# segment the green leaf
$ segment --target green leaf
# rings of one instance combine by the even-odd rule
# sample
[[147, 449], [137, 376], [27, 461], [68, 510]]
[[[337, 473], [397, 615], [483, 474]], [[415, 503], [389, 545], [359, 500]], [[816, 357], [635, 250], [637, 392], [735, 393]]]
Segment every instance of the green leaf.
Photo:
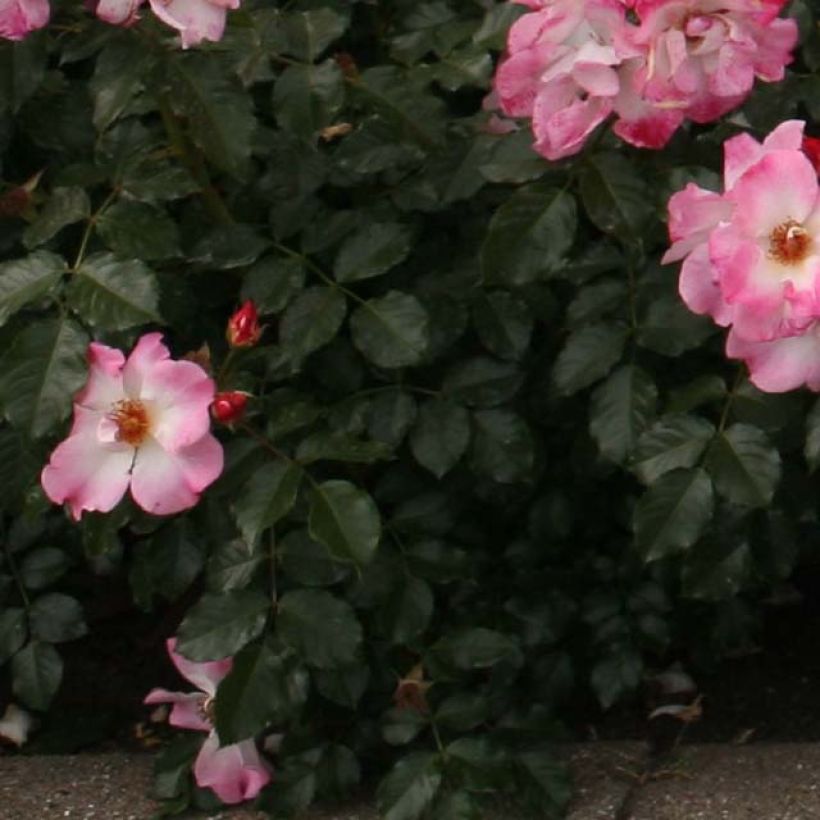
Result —
[[302, 260], [286, 257], [266, 256], [256, 262], [245, 275], [240, 295], [242, 301], [252, 298], [260, 313], [277, 313], [284, 309], [291, 300], [304, 287], [305, 269]]
[[15, 339], [11, 348], [4, 354], [0, 368], [0, 399], [6, 418], [15, 426], [36, 438], [48, 433], [70, 413], [72, 396], [79, 390], [87, 377], [86, 352], [88, 338], [76, 323], [68, 318], [41, 320], [25, 328]]
[[428, 752], [414, 752], [402, 758], [398, 762], [380, 784], [377, 793], [377, 802], [379, 810], [385, 820], [417, 820], [429, 808], [436, 796], [442, 781], [442, 776], [438, 756]]
[[814, 472], [820, 464], [820, 399], [812, 407], [806, 417], [806, 437], [804, 449], [804, 455], [811, 471]]
[[712, 482], [704, 469], [676, 469], [663, 475], [641, 498], [635, 508], [633, 518], [636, 545], [642, 552], [646, 561], [653, 561], [689, 548], [698, 540], [704, 528], [711, 519], [713, 510], [713, 495]]
[[257, 572], [266, 562], [268, 558], [266, 553], [256, 549], [241, 539], [220, 543], [212, 554], [208, 562], [207, 573], [209, 584], [209, 589], [215, 592], [246, 588], [250, 583]]
[[305, 290], [290, 303], [282, 318], [279, 331], [280, 342], [293, 362], [301, 362], [306, 356], [331, 341], [338, 331], [345, 317], [347, 310], [346, 298], [337, 288], [317, 286]]
[[330, 586], [345, 578], [349, 572], [349, 565], [334, 559], [325, 546], [311, 538], [307, 529], [291, 530], [279, 543], [278, 552], [283, 572], [290, 582], [303, 586]]
[[781, 474], [781, 461], [779, 451], [772, 446], [764, 432], [750, 425], [737, 423], [717, 435], [708, 452], [706, 464], [719, 493], [734, 503], [754, 507], [766, 507], [771, 502]]
[[477, 693], [460, 692], [446, 698], [439, 706], [435, 715], [437, 725], [458, 732], [467, 732], [479, 726], [489, 718], [490, 710], [486, 695]]
[[398, 447], [416, 420], [417, 416], [417, 403], [415, 397], [397, 388], [380, 392], [371, 402], [367, 419], [368, 431], [371, 437], [377, 441], [383, 442], [393, 449]]
[[102, 50], [96, 58], [94, 74], [89, 85], [94, 101], [94, 124], [98, 131], [105, 131], [123, 112], [141, 88], [141, 78], [147, 64], [152, 58], [152, 53], [136, 38], [128, 36], [119, 36]]
[[524, 379], [522, 371], [514, 364], [480, 356], [465, 360], [453, 367], [445, 377], [442, 391], [447, 397], [472, 407], [493, 407], [509, 401], [517, 393]]
[[64, 227], [85, 219], [89, 217], [91, 209], [88, 196], [83, 188], [75, 187], [59, 187], [54, 189], [45, 205], [36, 218], [25, 230], [23, 234], [23, 244], [30, 249], [43, 244], [53, 237]]
[[307, 464], [321, 460], [332, 460], [353, 463], [372, 463], [390, 458], [392, 454], [391, 448], [382, 442], [376, 441], [365, 441], [343, 433], [323, 430], [312, 434], [303, 440], [297, 449], [296, 458], [301, 464]]
[[12, 688], [16, 696], [31, 708], [45, 711], [49, 706], [61, 682], [63, 673], [63, 662], [56, 650], [50, 644], [32, 641], [12, 658], [11, 668], [12, 672]]
[[264, 641], [246, 647], [236, 655], [230, 672], [219, 684], [216, 701], [215, 726], [223, 745], [239, 742], [260, 733], [270, 725], [285, 724], [296, 716], [307, 699], [309, 683], [307, 671], [297, 663], [292, 653], [270, 641]]
[[27, 633], [25, 609], [10, 607], [0, 610], [0, 665], [2, 665], [18, 651], [26, 641]]
[[615, 652], [597, 662], [591, 673], [591, 684], [597, 695], [603, 709], [607, 709], [623, 696], [634, 692], [640, 684], [643, 671], [643, 663], [639, 654], [630, 650]]
[[597, 443], [602, 456], [620, 465], [630, 455], [638, 439], [654, 414], [658, 391], [653, 380], [646, 371], [634, 365], [626, 365], [619, 368], [593, 393], [590, 408], [590, 433]]
[[331, 124], [344, 102], [345, 91], [343, 74], [334, 59], [329, 59], [320, 64], [290, 65], [279, 75], [274, 87], [273, 101], [276, 117], [281, 127], [296, 134], [300, 138], [308, 142], [317, 138], [321, 130]]
[[553, 372], [553, 379], [560, 394], [570, 395], [588, 386], [604, 377], [621, 358], [628, 331], [626, 327], [618, 324], [602, 323], [582, 328], [572, 333], [557, 358]]
[[722, 601], [732, 598], [739, 593], [751, 576], [753, 565], [752, 555], [748, 543], [722, 538], [717, 544], [708, 539], [688, 557], [683, 569], [682, 578], [682, 592], [686, 597], [705, 601]]
[[488, 350], [503, 359], [518, 360], [528, 351], [534, 324], [533, 316], [526, 302], [504, 291], [496, 291], [477, 301], [473, 308], [473, 321], [480, 340]]
[[20, 575], [24, 584], [28, 589], [37, 590], [50, 585], [60, 578], [67, 570], [70, 562], [65, 552], [53, 547], [43, 547], [31, 550], [26, 553], [19, 567]]
[[441, 478], [452, 469], [466, 451], [470, 438], [470, 424], [468, 412], [465, 408], [445, 399], [434, 399], [424, 402], [410, 438], [410, 445], [413, 455], [420, 464], [432, 472], [437, 478]]
[[651, 485], [663, 475], [674, 469], [694, 467], [697, 463], [715, 433], [715, 428], [711, 423], [699, 417], [683, 415], [669, 415], [660, 419], [640, 437], [634, 456], [633, 471], [644, 484]]
[[428, 627], [433, 616], [434, 600], [430, 586], [423, 580], [407, 575], [393, 592], [379, 614], [379, 620], [390, 641], [395, 644], [407, 644], [423, 633]]
[[504, 660], [519, 666], [523, 658], [518, 645], [510, 636], [495, 630], [478, 627], [462, 629], [453, 632], [442, 638], [431, 648], [436, 657], [442, 658], [445, 662], [465, 671], [490, 668]]
[[253, 473], [234, 503], [234, 512], [239, 529], [247, 542], [253, 544], [257, 542], [262, 533], [286, 515], [294, 505], [303, 474], [302, 468], [295, 464], [281, 460], [265, 464]]
[[421, 712], [412, 708], [393, 707], [385, 711], [381, 719], [381, 735], [385, 742], [393, 746], [403, 746], [414, 740], [423, 730], [429, 726], [429, 718]]
[[514, 412], [503, 409], [492, 409], [474, 412], [475, 434], [471, 456], [471, 466], [475, 473], [486, 476], [501, 484], [511, 484], [529, 480], [532, 476], [534, 461], [534, 440], [530, 429], [524, 419]]
[[66, 269], [65, 261], [60, 257], [44, 251], [38, 251], [25, 258], [12, 261], [0, 265], [0, 325], [4, 324], [9, 317], [26, 305], [43, 297], [59, 282]]
[[134, 258], [148, 261], [166, 259], [180, 254], [179, 233], [176, 224], [165, 211], [144, 203], [127, 200], [120, 200], [105, 210], [96, 220], [96, 227], [99, 235], [109, 248], [120, 257], [125, 259]]
[[333, 480], [314, 486], [310, 499], [310, 507], [308, 523], [311, 537], [324, 544], [338, 560], [364, 564], [373, 558], [381, 536], [381, 523], [378, 509], [370, 495], [346, 481]]
[[340, 282], [348, 282], [366, 279], [384, 274], [406, 258], [412, 246], [413, 232], [409, 227], [397, 222], [369, 223], [345, 240], [337, 254], [334, 266], [335, 277]]
[[252, 98], [212, 55], [189, 53], [183, 56], [177, 54], [166, 61], [167, 76], [171, 83], [171, 100], [176, 113], [186, 118], [191, 136], [213, 164], [230, 174], [239, 174], [250, 157], [252, 139], [257, 125], [253, 112]]
[[280, 601], [277, 624], [278, 632], [283, 641], [293, 647], [308, 664], [323, 669], [330, 669], [351, 663], [358, 653], [362, 639], [362, 629], [353, 610], [348, 603], [323, 590], [299, 590], [286, 593]]
[[267, 597], [259, 592], [247, 590], [212, 594], [206, 594], [190, 609], [179, 627], [177, 650], [188, 659], [195, 661], [217, 660], [233, 655], [260, 634], [264, 628], [271, 605]]
[[143, 263], [137, 260], [124, 261], [117, 259], [112, 253], [98, 253], [86, 259], [73, 276], [68, 289], [68, 301], [73, 310], [93, 326], [108, 330], [122, 330], [146, 323], [162, 322], [158, 309], [158, 289], [155, 274]]
[[335, 40], [343, 34], [348, 26], [349, 18], [330, 8], [322, 7], [301, 12], [290, 12], [281, 19], [281, 26], [286, 42], [283, 51], [305, 62], [312, 62]]
[[35, 599], [31, 605], [29, 612], [30, 625], [33, 637], [49, 643], [57, 643], [74, 640], [88, 634], [81, 606], [75, 598], [59, 593], [48, 593]]
[[622, 154], [611, 152], [597, 154], [589, 158], [583, 166], [580, 179], [581, 196], [588, 216], [598, 228], [619, 238], [630, 237], [639, 238], [652, 212], [652, 198], [646, 178], [630, 160]]
[[575, 200], [566, 192], [542, 183], [537, 183], [519, 189], [496, 211], [490, 223], [481, 251], [481, 268], [485, 282], [512, 285], [522, 285], [544, 277], [557, 265], [572, 246], [577, 228], [577, 214]]
[[390, 291], [383, 297], [369, 300], [357, 308], [351, 318], [351, 332], [354, 344], [367, 358], [379, 367], [392, 368], [416, 365], [421, 361], [428, 345], [428, 316], [426, 311], [414, 296], [396, 291]]
[[30, 32], [21, 42], [11, 42], [4, 40], [0, 45], [0, 108], [9, 110], [16, 114], [22, 105], [36, 92], [43, 81], [48, 65], [48, 39], [44, 32]]

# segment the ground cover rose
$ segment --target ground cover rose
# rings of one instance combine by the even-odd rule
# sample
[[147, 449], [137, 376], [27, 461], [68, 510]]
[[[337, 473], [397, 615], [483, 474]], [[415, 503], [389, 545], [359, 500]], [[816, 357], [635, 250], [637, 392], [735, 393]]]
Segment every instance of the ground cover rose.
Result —
[[729, 140], [724, 145], [724, 192], [710, 192], [691, 183], [669, 201], [669, 229], [672, 245], [663, 258], [664, 263], [683, 260], [679, 283], [680, 296], [692, 311], [710, 316], [720, 325], [730, 327], [726, 355], [747, 361], [752, 381], [763, 390], [778, 392], [806, 384], [813, 389], [820, 389], [820, 203], [820, 188], [815, 165], [804, 149], [803, 122], [790, 120], [777, 128], [761, 143], [744, 133]]
[[108, 512], [119, 502], [129, 488], [135, 502], [147, 512], [164, 515], [179, 512], [195, 505], [201, 492], [216, 479], [223, 469], [223, 448], [210, 433], [209, 408], [214, 397], [214, 383], [200, 366], [190, 361], [173, 361], [158, 332], [143, 335], [127, 359], [121, 351], [98, 343], [90, 344], [88, 354], [90, 369], [87, 383], [74, 400], [74, 423], [69, 435], [54, 451], [40, 478], [47, 496], [56, 503], [68, 503], [76, 520], [84, 510]]
[[612, 129], [624, 140], [639, 147], [661, 149], [684, 121], [711, 122], [741, 104], [750, 92], [756, 78], [770, 83], [782, 79], [798, 36], [796, 21], [777, 18], [785, 0], [531, 0], [516, 0], [532, 10], [518, 19], [510, 29], [506, 55], [498, 67], [492, 96], [506, 116], [531, 118], [535, 150], [549, 159], [558, 159], [578, 152], [591, 132], [614, 112], [617, 117]]
[[32, 31], [44, 27], [48, 21], [50, 14], [50, 8], [48, 0], [0, 0], [0, 37], [13, 40], [20, 40]]
[[212, 712], [217, 688], [221, 680], [230, 672], [233, 662], [231, 658], [206, 662], [192, 662], [176, 652], [176, 639], [170, 638], [166, 644], [171, 660], [181, 675], [201, 691], [191, 693], [171, 692], [162, 688], [153, 689], [143, 701], [147, 704], [173, 704], [168, 722], [176, 727], [209, 733], [199, 752], [194, 765], [194, 776], [199, 787], [211, 788], [224, 803], [235, 804], [254, 798], [271, 779], [271, 767], [260, 757], [253, 738], [220, 747], [219, 737], [213, 727]]

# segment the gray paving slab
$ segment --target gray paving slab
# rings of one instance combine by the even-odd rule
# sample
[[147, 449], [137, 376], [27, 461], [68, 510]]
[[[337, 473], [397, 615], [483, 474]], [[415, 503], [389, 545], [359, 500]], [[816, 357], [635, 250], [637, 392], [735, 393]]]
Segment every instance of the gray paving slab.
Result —
[[[643, 745], [638, 743], [587, 743], [568, 749], [575, 792], [567, 820], [820, 820], [820, 744], [695, 745], [682, 747], [674, 761], [643, 778], [645, 763]], [[87, 754], [63, 757], [0, 756], [0, 820], [151, 820], [158, 806], [150, 799], [152, 758], [147, 754]], [[353, 805], [312, 810], [302, 820], [376, 820], [377, 814], [367, 800]], [[262, 820], [264, 815], [242, 808], [197, 817], [212, 820]], [[492, 820], [514, 820], [499, 813]]]

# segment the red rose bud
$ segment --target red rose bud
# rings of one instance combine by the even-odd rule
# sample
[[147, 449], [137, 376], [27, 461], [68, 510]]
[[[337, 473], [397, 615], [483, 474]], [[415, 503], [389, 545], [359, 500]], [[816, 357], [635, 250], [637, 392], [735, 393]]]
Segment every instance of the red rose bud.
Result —
[[802, 149], [814, 165], [816, 170], [820, 173], [820, 138], [804, 137], [803, 140]]
[[261, 335], [261, 328], [259, 324], [257, 310], [252, 300], [247, 300], [230, 318], [226, 333], [227, 340], [232, 347], [251, 347], [257, 344]]
[[211, 412], [214, 418], [223, 424], [229, 425], [238, 421], [243, 417], [246, 409], [249, 394], [239, 391], [230, 391], [228, 392], [221, 392], [216, 394], [211, 406]]

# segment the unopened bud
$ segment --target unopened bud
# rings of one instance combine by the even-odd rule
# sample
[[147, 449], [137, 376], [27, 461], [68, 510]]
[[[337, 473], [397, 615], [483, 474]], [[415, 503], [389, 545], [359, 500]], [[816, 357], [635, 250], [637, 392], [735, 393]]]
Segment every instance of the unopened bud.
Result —
[[803, 137], [802, 151], [808, 156], [818, 173], [820, 173], [820, 139], [809, 137]]
[[217, 393], [211, 405], [211, 413], [216, 420], [227, 425], [232, 424], [238, 421], [244, 416], [249, 396], [249, 394], [239, 391], [230, 391]]
[[227, 340], [232, 347], [251, 347], [257, 344], [261, 336], [261, 329], [258, 319], [258, 313], [252, 300], [247, 300], [229, 319], [226, 335]]

